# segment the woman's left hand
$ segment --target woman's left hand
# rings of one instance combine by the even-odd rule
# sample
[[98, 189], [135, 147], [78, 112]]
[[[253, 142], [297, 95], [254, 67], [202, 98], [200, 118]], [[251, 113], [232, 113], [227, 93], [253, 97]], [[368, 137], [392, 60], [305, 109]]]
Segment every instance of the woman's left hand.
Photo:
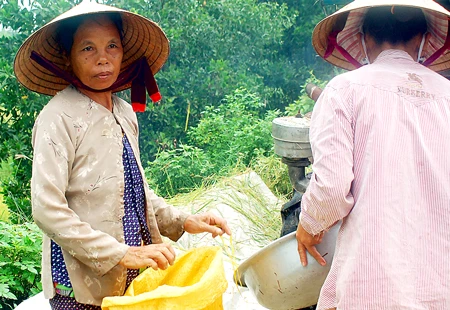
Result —
[[298, 244], [298, 251], [302, 265], [305, 266], [308, 264], [306, 252], [308, 251], [316, 260], [322, 266], [326, 265], [326, 261], [318, 251], [315, 246], [316, 245], [321, 243], [323, 238], [324, 232], [319, 233], [318, 235], [312, 236], [302, 227], [301, 223], [299, 223], [297, 229], [296, 233], [296, 237]]
[[231, 230], [227, 224], [226, 220], [219, 216], [218, 216], [211, 212], [207, 212], [199, 214], [191, 215], [185, 220], [184, 226], [184, 230], [189, 233], [194, 234], [200, 233], [207, 232], [211, 233], [213, 238], [223, 235], [225, 233], [231, 236]]

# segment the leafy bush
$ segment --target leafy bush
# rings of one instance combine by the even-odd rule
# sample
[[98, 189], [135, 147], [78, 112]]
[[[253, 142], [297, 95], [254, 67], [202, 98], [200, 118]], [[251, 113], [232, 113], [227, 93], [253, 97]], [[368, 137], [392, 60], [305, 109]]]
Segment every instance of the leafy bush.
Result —
[[40, 231], [37, 226], [31, 223], [21, 224], [11, 224], [0, 221], [0, 229], [2, 232], [0, 236], [0, 309], [11, 309], [21, 302], [29, 297], [34, 295], [41, 291], [40, 276], [40, 269], [42, 236]]
[[[12, 171], [11, 166], [9, 163], [13, 160], [10, 158], [7, 160], [0, 161], [0, 185], [7, 179], [12, 175]], [[9, 211], [7, 206], [4, 202], [3, 195], [1, 194], [3, 191], [2, 187], [0, 186], [0, 221], [4, 220], [8, 220], [9, 216]]]
[[251, 160], [259, 154], [268, 154], [272, 151], [273, 145], [271, 134], [271, 121], [280, 113], [276, 111], [264, 112], [265, 104], [257, 95], [243, 88], [239, 88], [232, 94], [226, 96], [222, 103], [217, 107], [210, 106], [206, 108], [198, 125], [190, 130], [188, 134], [191, 144], [204, 149], [213, 163], [219, 167], [232, 167], [239, 163], [248, 166]]
[[287, 115], [295, 115], [300, 112], [303, 115], [307, 113], [312, 111], [315, 103], [312, 99], [307, 96], [305, 88], [308, 83], [312, 83], [318, 86], [323, 89], [328, 81], [321, 80], [316, 77], [312, 71], [311, 71], [309, 76], [303, 84], [301, 88], [301, 93], [299, 97], [291, 104], [286, 107], [285, 111]]
[[146, 177], [149, 181], [149, 185], [162, 196], [169, 197], [182, 192], [188, 192], [204, 183], [215, 173], [215, 169], [202, 149], [187, 145], [181, 145], [175, 149], [163, 151], [159, 153], [155, 161], [149, 163], [149, 166], [145, 169]]
[[[18, 156], [14, 159], [11, 157], [1, 162], [0, 171], [0, 193], [2, 196], [2, 204], [6, 205], [9, 210], [9, 220], [15, 223], [32, 222], [31, 210], [30, 191], [30, 184], [31, 160], [23, 154], [22, 156]], [[1, 219], [2, 214], [0, 214]]]
[[3, 202], [3, 197], [0, 193], [0, 221], [4, 221], [8, 220], [9, 216], [9, 211], [7, 207]]
[[178, 193], [187, 192], [206, 183], [214, 181], [217, 177], [227, 175], [236, 170], [243, 170], [248, 167], [251, 161], [258, 156], [267, 156], [272, 153], [273, 145], [271, 134], [271, 121], [281, 113], [277, 111], [264, 112], [265, 105], [257, 95], [243, 88], [239, 88], [231, 95], [226, 96], [222, 104], [217, 107], [210, 106], [206, 108], [198, 125], [188, 130], [189, 145], [183, 145], [174, 150], [165, 150], [160, 152], [154, 161], [149, 163], [146, 174], [150, 184], [161, 196], [172, 196]]
[[1, 184], [4, 201], [8, 208], [16, 214], [20, 214], [20, 218], [12, 218], [13, 221], [19, 221], [30, 215], [31, 211], [29, 200], [30, 193], [31, 161], [16, 158], [16, 156], [26, 156], [31, 157], [31, 132], [35, 118], [37, 114], [49, 97], [29, 91], [19, 84], [13, 73], [14, 57], [22, 42], [43, 22], [51, 20], [56, 11], [70, 6], [71, 4], [49, 5], [53, 2], [41, 0], [36, 8], [37, 1], [29, 1], [30, 7], [24, 8], [23, 1], [3, 1], [0, 7], [0, 16], [2, 32], [0, 36], [0, 90], [0, 156], [2, 160], [12, 158], [8, 163], [12, 169], [12, 173], [7, 181]]
[[[277, 107], [284, 106], [297, 96], [287, 97], [283, 82], [286, 70], [292, 71], [286, 57], [279, 52], [283, 43], [284, 31], [292, 25], [296, 16], [295, 12], [288, 13], [288, 6], [274, 2], [247, 0], [209, 1], [173, 1], [109, 0], [105, 2], [126, 9], [131, 9], [159, 23], [170, 40], [171, 54], [168, 61], [156, 77], [163, 96], [162, 104], [150, 105], [146, 112], [138, 115], [140, 125], [142, 157], [145, 162], [153, 160], [159, 146], [156, 140], [161, 140], [160, 132], [164, 132], [169, 139], [185, 140], [186, 122], [190, 126], [196, 126], [206, 105], [218, 106], [226, 95], [230, 94], [238, 87], [244, 87], [255, 92]], [[269, 66], [278, 70], [267, 70]]]

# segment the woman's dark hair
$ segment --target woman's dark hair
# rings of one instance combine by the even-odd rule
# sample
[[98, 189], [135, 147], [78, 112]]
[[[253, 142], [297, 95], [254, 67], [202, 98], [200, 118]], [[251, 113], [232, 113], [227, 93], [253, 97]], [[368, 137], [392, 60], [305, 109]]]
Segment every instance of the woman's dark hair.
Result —
[[119, 13], [99, 13], [97, 14], [90, 14], [77, 16], [61, 21], [56, 31], [56, 41], [59, 42], [62, 52], [66, 52], [66, 55], [70, 55], [73, 43], [74, 36], [79, 26], [85, 22], [91, 20], [97, 20], [98, 18], [105, 17], [111, 21], [117, 28], [122, 42], [123, 38], [123, 29], [122, 18]]
[[427, 23], [423, 11], [418, 8], [399, 6], [390, 7], [382, 6], [369, 8], [364, 18], [363, 29], [364, 33], [372, 36], [377, 44], [381, 44], [387, 42], [392, 44], [405, 43], [409, 41], [418, 34], [424, 34], [427, 30]]

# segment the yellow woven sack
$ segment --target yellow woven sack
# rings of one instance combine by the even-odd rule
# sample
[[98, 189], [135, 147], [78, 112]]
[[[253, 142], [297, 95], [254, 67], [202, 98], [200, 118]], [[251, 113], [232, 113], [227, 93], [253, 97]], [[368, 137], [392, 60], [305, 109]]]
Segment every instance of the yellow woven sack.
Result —
[[146, 310], [150, 309], [155, 310], [219, 310], [223, 309], [222, 300], [222, 296], [226, 289], [228, 284], [226, 279], [223, 264], [222, 253], [220, 247], [199, 247], [191, 250], [183, 254], [175, 261], [174, 265], [165, 270], [155, 270], [148, 268], [142, 273], [131, 283], [124, 296], [112, 297], [105, 297], [102, 302], [102, 310]]

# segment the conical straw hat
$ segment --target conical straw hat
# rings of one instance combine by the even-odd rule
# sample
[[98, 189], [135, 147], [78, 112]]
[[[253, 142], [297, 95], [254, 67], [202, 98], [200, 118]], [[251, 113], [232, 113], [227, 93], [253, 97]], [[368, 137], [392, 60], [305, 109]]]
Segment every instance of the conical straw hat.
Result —
[[[361, 30], [365, 14], [370, 7], [386, 6], [391, 7], [402, 6], [420, 8], [424, 13], [427, 22], [430, 39], [423, 49], [422, 55], [425, 59], [424, 64], [428, 65], [426, 60], [442, 47], [445, 50], [441, 56], [427, 66], [434, 71], [442, 71], [450, 68], [450, 52], [446, 43], [450, 45], [450, 39], [447, 39], [449, 32], [449, 22], [450, 12], [432, 0], [356, 0], [319, 22], [314, 29], [312, 39], [312, 43], [318, 55], [335, 66], [350, 70], [358, 68], [347, 59], [352, 57], [358, 66], [361, 65], [365, 54], [361, 47], [359, 34]], [[330, 34], [338, 32], [336, 42], [339, 48], [329, 49], [327, 54], [327, 49], [330, 44]], [[344, 53], [348, 53], [350, 57], [344, 57]], [[341, 53], [339, 49], [345, 50]]]
[[[169, 41], [160, 27], [154, 22], [137, 14], [132, 13], [124, 10], [90, 1], [83, 1], [83, 2], [57, 17], [32, 34], [22, 45], [16, 55], [14, 63], [14, 71], [19, 82], [29, 89], [42, 94], [50, 95], [54, 95], [59, 91], [65, 88], [69, 83], [60, 77], [43, 68], [37, 63], [30, 59], [31, 52], [34, 51], [41, 55], [62, 69], [65, 69], [65, 61], [61, 54], [60, 47], [54, 36], [59, 23], [63, 20], [69, 19], [76, 16], [99, 13], [111, 13], [113, 12], [121, 14], [123, 25], [123, 50], [124, 52], [121, 71], [123, 71], [135, 61], [142, 57], [146, 58], [151, 70], [153, 74], [156, 74], [167, 60], [169, 53]], [[131, 87], [131, 82], [113, 90], [114, 92], [126, 89]]]

